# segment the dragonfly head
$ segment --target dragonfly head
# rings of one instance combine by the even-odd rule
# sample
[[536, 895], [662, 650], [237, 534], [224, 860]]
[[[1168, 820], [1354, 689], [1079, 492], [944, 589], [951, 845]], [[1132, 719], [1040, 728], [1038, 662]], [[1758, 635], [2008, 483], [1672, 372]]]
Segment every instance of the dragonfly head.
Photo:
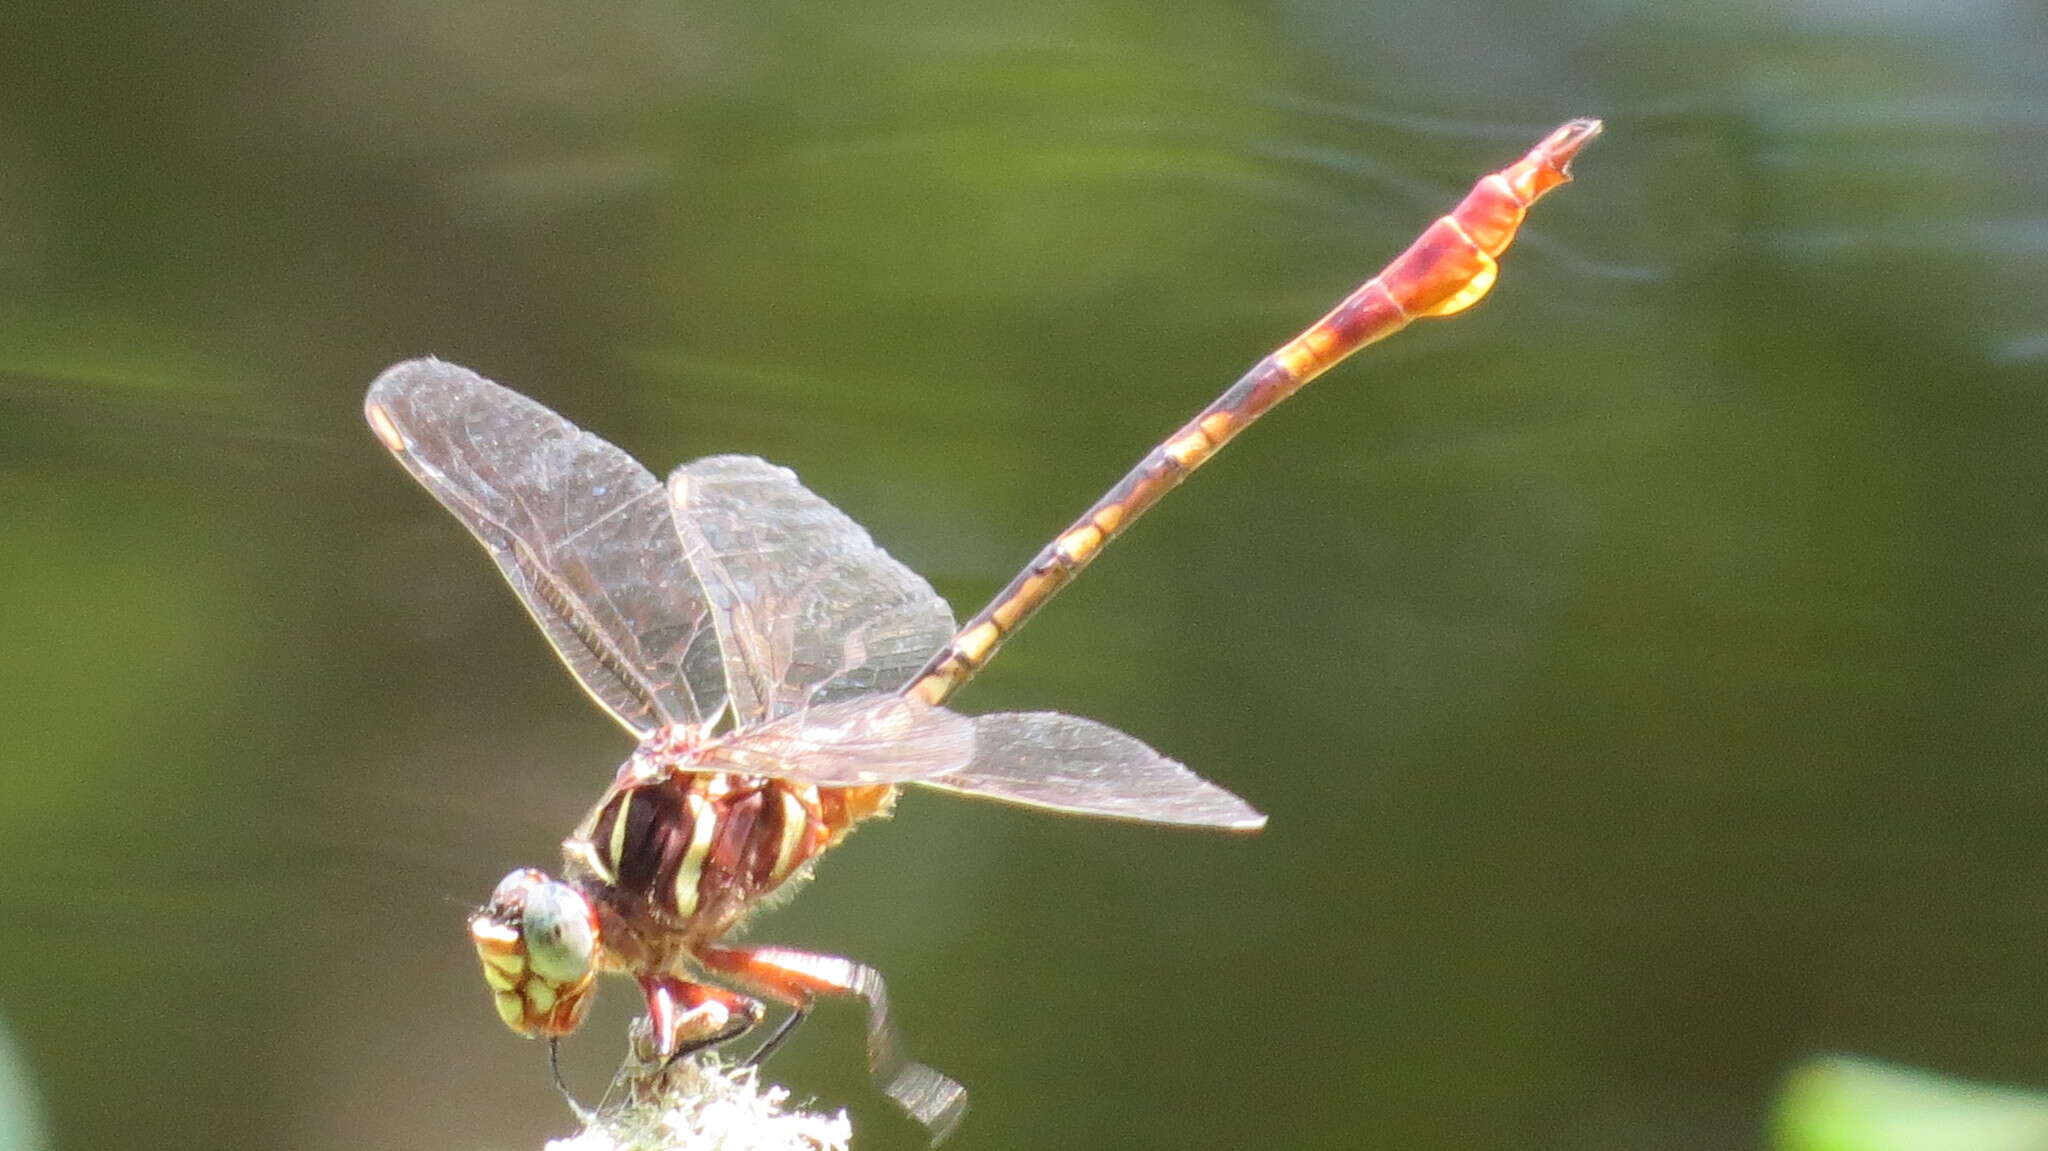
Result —
[[511, 1029], [527, 1037], [560, 1037], [577, 1029], [587, 1012], [594, 988], [600, 927], [596, 909], [582, 891], [531, 868], [512, 871], [497, 887], [488, 902], [469, 919], [469, 930], [500, 1016]]

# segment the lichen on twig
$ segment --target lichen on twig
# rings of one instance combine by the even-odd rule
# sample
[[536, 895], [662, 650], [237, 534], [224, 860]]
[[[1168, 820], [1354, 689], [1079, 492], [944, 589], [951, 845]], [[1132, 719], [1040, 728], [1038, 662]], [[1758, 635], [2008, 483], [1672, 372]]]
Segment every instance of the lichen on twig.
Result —
[[635, 1052], [620, 1069], [599, 1106], [580, 1110], [584, 1128], [575, 1135], [549, 1142], [546, 1151], [848, 1151], [852, 1132], [846, 1113], [822, 1114], [791, 1106], [787, 1088], [761, 1082], [756, 1067], [728, 1064], [710, 1052], [669, 1062], [640, 1054], [644, 1045], [635, 1043]]

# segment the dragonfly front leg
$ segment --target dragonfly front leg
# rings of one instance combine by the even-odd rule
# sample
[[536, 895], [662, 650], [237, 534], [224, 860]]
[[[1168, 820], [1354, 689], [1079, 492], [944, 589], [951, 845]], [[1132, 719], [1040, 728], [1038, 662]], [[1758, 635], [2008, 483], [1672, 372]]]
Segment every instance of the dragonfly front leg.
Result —
[[668, 975], [642, 977], [640, 981], [647, 999], [650, 1034], [656, 1058], [665, 1062], [731, 1040], [758, 1025], [764, 1012], [759, 1002], [747, 996]]
[[882, 977], [871, 968], [844, 958], [769, 946], [745, 948], [708, 948], [696, 956], [708, 971], [791, 1008], [793, 1013], [754, 1057], [765, 1058], [807, 1014], [819, 996], [850, 996], [862, 999], [867, 1006], [868, 1058], [871, 1074], [881, 1090], [930, 1131], [935, 1145], [958, 1125], [966, 1110], [966, 1090], [962, 1085], [930, 1067], [908, 1060], [900, 1052], [889, 1013], [887, 990]]

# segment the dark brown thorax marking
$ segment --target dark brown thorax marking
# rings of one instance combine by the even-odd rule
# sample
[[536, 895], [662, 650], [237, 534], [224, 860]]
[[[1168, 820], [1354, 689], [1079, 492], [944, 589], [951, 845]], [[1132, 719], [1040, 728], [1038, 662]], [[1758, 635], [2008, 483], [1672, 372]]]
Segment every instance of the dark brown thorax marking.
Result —
[[657, 924], [699, 940], [715, 939], [734, 924], [750, 903], [780, 886], [845, 831], [832, 818], [844, 805], [823, 802], [818, 787], [788, 781], [689, 771], [679, 766], [666, 771], [621, 780], [594, 810], [565, 847], [570, 860], [581, 865], [597, 883], [599, 897], [631, 919], [650, 918]]

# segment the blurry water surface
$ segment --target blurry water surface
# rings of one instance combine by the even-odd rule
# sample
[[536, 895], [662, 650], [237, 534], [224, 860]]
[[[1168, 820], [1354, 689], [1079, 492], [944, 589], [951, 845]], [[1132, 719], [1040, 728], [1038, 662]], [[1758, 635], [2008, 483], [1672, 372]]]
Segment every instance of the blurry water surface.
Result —
[[[1240, 841], [1059, 819], [920, 794], [850, 842], [756, 938], [854, 955], [887, 971], [912, 1049], [975, 1091], [960, 1147], [1760, 1147], [1771, 1084], [1805, 1054], [1843, 1049], [1998, 1082], [2048, 1084], [2048, 310], [2048, 16], [2028, 4], [1220, 3], [615, 5], [223, 2], [13, 6], [0, 51], [0, 950], [0, 1011], [58, 1147], [533, 1147], [570, 1127], [537, 1048], [496, 1023], [460, 925], [509, 867], [547, 863], [627, 746], [559, 670], [484, 558], [360, 426], [360, 390], [390, 361], [434, 352], [533, 394], [662, 470], [696, 455], [740, 450], [788, 464], [968, 612], [1177, 420], [1388, 259], [1470, 184], [1569, 115], [1604, 115], [1610, 131], [1534, 218], [1487, 306], [1372, 350], [1277, 413], [1132, 534], [961, 698], [967, 710], [1059, 707], [1130, 729], [1271, 813], [1267, 834]], [[920, 1145], [864, 1081], [857, 1011], [825, 1009], [773, 1068], [798, 1091], [853, 1110], [865, 1147]], [[593, 1094], [617, 1052], [634, 995], [617, 986], [568, 1061]]]

